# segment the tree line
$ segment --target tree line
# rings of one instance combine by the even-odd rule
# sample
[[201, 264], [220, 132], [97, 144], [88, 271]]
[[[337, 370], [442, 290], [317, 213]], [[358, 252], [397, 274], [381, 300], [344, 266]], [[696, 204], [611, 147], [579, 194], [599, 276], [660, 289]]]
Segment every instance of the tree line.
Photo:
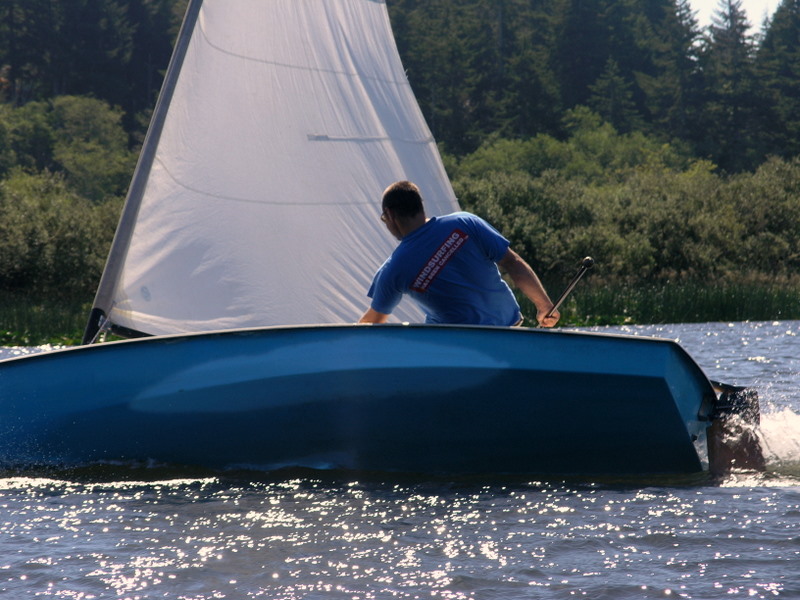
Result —
[[578, 106], [587, 106], [621, 132], [640, 131], [670, 143], [685, 145], [688, 151], [730, 173], [754, 170], [769, 156], [792, 157], [800, 153], [800, 71], [800, 0], [783, 0], [770, 20], [753, 28], [739, 0], [720, 0], [711, 26], [701, 30], [687, 0], [398, 0], [388, 3], [399, 48], [412, 85], [433, 133], [447, 151], [459, 155], [474, 151], [490, 133], [509, 138], [526, 138], [542, 132], [564, 138], [563, 115]]
[[[461, 203], [499, 226], [546, 277], [561, 277], [573, 258], [593, 253], [605, 275], [618, 280], [670, 281], [695, 277], [718, 280], [780, 278], [790, 282], [800, 266], [800, 54], [800, 0], [782, 0], [771, 20], [752, 28], [738, 0], [720, 0], [712, 26], [700, 30], [687, 0], [387, 0], [397, 46], [423, 113], [438, 142]], [[0, 0], [0, 289], [87, 294], [95, 287], [187, 0]]]
[[89, 95], [123, 109], [126, 129], [131, 132], [142, 127], [141, 116], [151, 108], [157, 95], [188, 0], [0, 0], [0, 99], [15, 106], [63, 95]]
[[[800, 38], [800, 0], [782, 0], [773, 16], [763, 24], [751, 24], [739, 0], [719, 0], [713, 24], [701, 30], [688, 0], [386, 0], [397, 45], [419, 103], [434, 134], [446, 152], [461, 155], [474, 151], [489, 134], [514, 139], [545, 133], [564, 138], [563, 115], [578, 106], [587, 106], [621, 132], [641, 131], [670, 143], [684, 144], [693, 156], [709, 160], [727, 173], [752, 171], [771, 155], [787, 158], [800, 154]], [[0, 0], [0, 99], [17, 106], [62, 95], [88, 95], [122, 108], [126, 131], [139, 137], [155, 98], [188, 0]]]

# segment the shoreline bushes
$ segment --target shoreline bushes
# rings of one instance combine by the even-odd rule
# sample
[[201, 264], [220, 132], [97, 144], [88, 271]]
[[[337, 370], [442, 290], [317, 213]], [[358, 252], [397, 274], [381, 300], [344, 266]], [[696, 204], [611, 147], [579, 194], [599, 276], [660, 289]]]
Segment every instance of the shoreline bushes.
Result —
[[[544, 135], [528, 140], [489, 140], [473, 154], [459, 160], [447, 157], [455, 191], [463, 208], [481, 215], [501, 231], [538, 272], [554, 297], [570, 279], [583, 256], [592, 256], [596, 262], [573, 303], [565, 305], [564, 319], [573, 324], [596, 324], [724, 320], [800, 319], [800, 159], [770, 158], [754, 172], [721, 176], [712, 163], [683, 155], [680, 151], [637, 134], [622, 134], [584, 112], [570, 138], [562, 142]], [[535, 311], [527, 307], [528, 322], [534, 321]]]
[[[586, 254], [594, 257], [601, 276], [625, 282], [703, 281], [734, 284], [755, 274], [776, 282], [800, 273], [800, 159], [770, 158], [754, 172], [720, 176], [710, 162], [683, 158], [668, 146], [644, 145], [639, 137], [619, 134], [605, 124], [590, 123], [563, 143], [540, 135], [538, 141], [490, 141], [473, 155], [451, 162], [454, 189], [462, 207], [481, 215], [503, 232], [545, 279], [561, 275]], [[606, 150], [586, 152], [587, 138]], [[559, 169], [531, 167], [560, 162]], [[505, 156], [514, 157], [503, 165]]]
[[[559, 293], [585, 255], [593, 256], [596, 265], [563, 309], [565, 325], [714, 320], [800, 319], [800, 159], [770, 158], [754, 172], [723, 176], [709, 161], [693, 159], [677, 148], [637, 133], [621, 134], [585, 109], [571, 112], [572, 136], [562, 141], [543, 134], [527, 140], [488, 139], [475, 153], [462, 157], [444, 156], [461, 207], [481, 215], [498, 228], [539, 273], [553, 296]], [[25, 314], [35, 323], [58, 310], [51, 307], [63, 300], [65, 306], [81, 306], [92, 300], [122, 208], [121, 176], [94, 178], [90, 169], [133, 170], [133, 153], [121, 148], [118, 117], [113, 109], [91, 99], [70, 98], [53, 103], [74, 121], [69, 125], [46, 118], [49, 113], [40, 107], [32, 112], [41, 143], [24, 145], [17, 137], [22, 123], [0, 113], [0, 153], [5, 171], [0, 174], [0, 304], [14, 305], [14, 315]], [[25, 332], [37, 328], [0, 314], [0, 329], [7, 339], [40, 339]], [[69, 330], [53, 333], [74, 338], [76, 325], [87, 317], [67, 307]], [[99, 127], [96, 141], [75, 134], [84, 128]], [[27, 314], [20, 298], [36, 298]], [[77, 159], [81, 156], [108, 156], [108, 161]], [[39, 311], [36, 302], [51, 306]], [[530, 324], [534, 313], [525, 308]]]

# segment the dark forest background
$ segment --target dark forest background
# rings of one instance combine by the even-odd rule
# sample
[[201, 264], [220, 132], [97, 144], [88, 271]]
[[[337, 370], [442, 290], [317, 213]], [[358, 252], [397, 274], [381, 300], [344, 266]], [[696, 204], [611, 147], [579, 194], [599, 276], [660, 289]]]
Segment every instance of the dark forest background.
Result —
[[[440, 147], [461, 204], [489, 219], [507, 235], [546, 280], [561, 281], [583, 255], [592, 254], [598, 263], [593, 278], [618, 288], [684, 282], [733, 287], [775, 287], [798, 291], [800, 240], [800, 0], [784, 0], [768, 22], [752, 24], [737, 0], [720, 0], [712, 25], [701, 29], [686, 0], [386, 0], [398, 48], [419, 104]], [[0, 291], [87, 296], [96, 286], [135, 162], [186, 5], [186, 0], [0, 0]]]
[[[586, 106], [621, 133], [640, 132], [677, 145], [692, 156], [708, 159], [726, 173], [755, 170], [771, 155], [790, 158], [800, 154], [800, 6], [796, 0], [784, 0], [769, 22], [753, 26], [737, 0], [720, 0], [713, 25], [701, 30], [687, 0], [388, 0], [397, 46], [428, 124], [446, 152], [459, 156], [475, 151], [490, 135], [514, 139], [546, 134], [562, 139], [570, 133], [564, 113], [578, 106]], [[4, 103], [16, 107], [65, 95], [92, 96], [122, 110], [124, 127], [129, 134], [141, 134], [142, 117], [153, 105], [187, 1], [181, 0], [0, 0], [0, 90]]]

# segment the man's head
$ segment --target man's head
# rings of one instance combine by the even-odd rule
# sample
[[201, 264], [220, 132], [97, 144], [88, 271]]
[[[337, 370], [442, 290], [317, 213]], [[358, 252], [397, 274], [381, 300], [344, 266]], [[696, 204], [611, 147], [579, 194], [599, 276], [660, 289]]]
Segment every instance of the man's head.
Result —
[[409, 181], [398, 181], [387, 187], [382, 196], [382, 209], [385, 215], [387, 210], [391, 212], [394, 217], [398, 219], [411, 219], [424, 212], [423, 201], [419, 188], [413, 183]]
[[390, 233], [399, 240], [425, 223], [426, 219], [421, 195], [418, 186], [408, 181], [399, 181], [392, 184], [384, 191], [382, 199], [382, 210], [381, 219], [385, 224]]

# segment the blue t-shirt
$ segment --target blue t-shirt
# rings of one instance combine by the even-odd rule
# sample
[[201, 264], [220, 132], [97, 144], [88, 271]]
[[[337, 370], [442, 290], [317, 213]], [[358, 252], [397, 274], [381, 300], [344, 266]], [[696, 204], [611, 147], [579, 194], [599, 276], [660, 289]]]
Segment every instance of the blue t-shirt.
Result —
[[458, 212], [445, 216], [432, 218], [419, 228], [403, 238], [393, 253], [378, 270], [367, 295], [372, 298], [371, 307], [378, 312], [390, 315], [405, 293], [410, 295], [425, 311], [427, 323], [475, 324], [506, 326], [517, 324], [521, 316], [519, 305], [509, 287], [501, 277], [496, 263], [504, 257], [509, 247], [509, 241], [483, 219], [466, 212]]

